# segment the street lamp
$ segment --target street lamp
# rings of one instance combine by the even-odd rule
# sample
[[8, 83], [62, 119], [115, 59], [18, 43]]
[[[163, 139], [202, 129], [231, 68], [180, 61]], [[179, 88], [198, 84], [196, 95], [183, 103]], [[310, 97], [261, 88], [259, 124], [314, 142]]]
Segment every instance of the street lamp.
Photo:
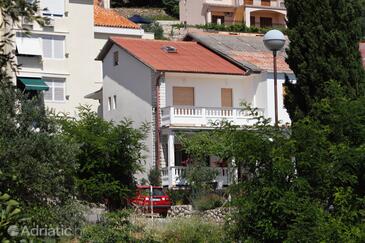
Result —
[[275, 103], [274, 101], [275, 107], [275, 126], [278, 126], [278, 105], [277, 84], [277, 56], [277, 52], [281, 50], [284, 46], [286, 40], [284, 35], [281, 31], [277, 30], [269, 30], [264, 36], [263, 41], [266, 48], [273, 52], [274, 75], [274, 95]]

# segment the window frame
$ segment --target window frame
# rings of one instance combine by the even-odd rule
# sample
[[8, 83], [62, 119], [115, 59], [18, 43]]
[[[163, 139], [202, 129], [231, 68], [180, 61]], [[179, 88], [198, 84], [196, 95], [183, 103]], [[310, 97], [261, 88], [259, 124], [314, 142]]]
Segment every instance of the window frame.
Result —
[[[64, 60], [66, 51], [65, 48], [66, 37], [62, 35], [40, 35], [42, 46], [42, 58], [46, 60]], [[55, 57], [55, 37], [63, 37], [62, 42], [62, 56], [61, 58]], [[46, 38], [49, 38], [51, 41], [51, 57], [46, 57], [45, 55], [44, 46], [44, 42]]]
[[[66, 98], [66, 80], [65, 78], [51, 77], [44, 77], [42, 78], [52, 92], [52, 98], [51, 100], [45, 99], [45, 95], [44, 97], [44, 101], [46, 102], [55, 103], [65, 103], [67, 99]], [[60, 86], [55, 86], [54, 84], [56, 83], [62, 83], [63, 93], [63, 100], [55, 100], [55, 88], [60, 88]], [[52, 84], [50, 87], [49, 83], [53, 83]]]

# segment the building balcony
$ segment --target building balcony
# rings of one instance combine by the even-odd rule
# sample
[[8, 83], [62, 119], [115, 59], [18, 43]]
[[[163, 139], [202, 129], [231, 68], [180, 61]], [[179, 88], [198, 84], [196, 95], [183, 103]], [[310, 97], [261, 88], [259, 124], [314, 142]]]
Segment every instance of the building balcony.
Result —
[[[169, 187], [173, 187], [186, 186], [188, 185], [187, 181], [185, 177], [187, 167], [181, 166], [172, 166], [161, 169], [161, 174], [162, 186]], [[216, 183], [217, 183], [217, 187], [220, 188], [230, 185], [233, 181], [235, 177], [235, 174], [236, 170], [234, 169], [230, 169], [227, 167], [216, 167], [214, 168], [210, 168], [212, 171], [217, 173], [217, 175], [214, 181], [211, 182]]]
[[245, 0], [205, 0], [204, 3], [206, 5], [218, 6], [233, 7], [237, 7], [243, 5], [244, 1]]
[[[253, 125], [255, 121], [249, 112], [240, 108], [233, 108], [211, 107], [190, 107], [175, 106], [171, 107], [166, 107], [161, 109], [161, 125], [164, 127], [211, 127], [214, 122], [226, 121], [230, 122], [234, 125], [240, 125], [238, 126], [249, 125]], [[259, 110], [259, 115], [263, 115], [263, 111]]]
[[284, 0], [245, 0], [244, 3], [246, 7], [259, 7], [270, 8], [274, 8], [285, 9], [285, 7]]

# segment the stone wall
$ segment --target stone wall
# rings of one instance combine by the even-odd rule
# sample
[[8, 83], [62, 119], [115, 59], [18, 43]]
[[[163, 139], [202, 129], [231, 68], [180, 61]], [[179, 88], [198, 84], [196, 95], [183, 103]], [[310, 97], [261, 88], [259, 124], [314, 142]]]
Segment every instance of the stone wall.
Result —
[[203, 212], [198, 211], [193, 209], [194, 208], [190, 205], [180, 205], [176, 206], [172, 206], [168, 213], [168, 217], [172, 218], [175, 217], [186, 217], [188, 218], [192, 216], [197, 216], [203, 218], [204, 220], [208, 220], [213, 221], [217, 223], [223, 223], [225, 219], [225, 218], [230, 212], [230, 208], [224, 207], [222, 207], [210, 210], [207, 210]]

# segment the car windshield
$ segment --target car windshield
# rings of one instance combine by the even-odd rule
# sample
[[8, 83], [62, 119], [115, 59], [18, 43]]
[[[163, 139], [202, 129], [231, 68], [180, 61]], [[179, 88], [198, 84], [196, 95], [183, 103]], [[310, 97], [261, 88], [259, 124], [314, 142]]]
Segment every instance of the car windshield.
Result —
[[[165, 196], [165, 194], [162, 189], [158, 188], [153, 188], [153, 196]], [[140, 194], [144, 196], [150, 196], [150, 190], [149, 188], [145, 188], [140, 190]]]

